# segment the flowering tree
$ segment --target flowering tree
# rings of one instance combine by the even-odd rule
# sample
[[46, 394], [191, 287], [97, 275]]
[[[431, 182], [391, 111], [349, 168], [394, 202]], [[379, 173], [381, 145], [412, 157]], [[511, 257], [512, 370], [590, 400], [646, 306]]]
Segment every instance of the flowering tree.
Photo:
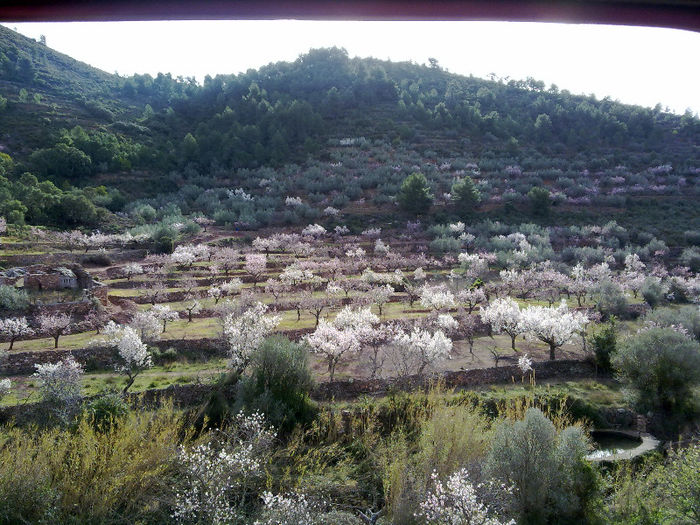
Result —
[[229, 361], [229, 366], [240, 374], [246, 368], [254, 351], [262, 344], [264, 340], [278, 324], [281, 318], [278, 316], [266, 315], [268, 307], [262, 303], [258, 302], [238, 315], [228, 314], [225, 318], [223, 324], [223, 335], [228, 347]]
[[367, 293], [367, 297], [371, 303], [377, 305], [379, 312], [380, 318], [383, 314], [383, 308], [386, 303], [388, 303], [391, 297], [394, 293], [394, 290], [392, 286], [387, 284], [383, 286], [377, 286], [370, 288]]
[[398, 332], [392, 342], [394, 365], [400, 376], [408, 375], [413, 371], [419, 374], [423, 373], [426, 367], [440, 360], [449, 359], [452, 348], [452, 342], [440, 329], [432, 333], [414, 326], [411, 332]]
[[0, 333], [5, 339], [9, 340], [10, 344], [8, 350], [12, 351], [14, 342], [21, 337], [26, 337], [34, 334], [34, 330], [30, 328], [25, 317], [15, 318], [0, 319]]
[[136, 377], [144, 370], [152, 367], [152, 359], [147, 347], [141, 340], [137, 331], [131, 326], [118, 325], [111, 321], [105, 326], [104, 332], [106, 337], [104, 342], [113, 347], [116, 348], [120, 362], [115, 366], [115, 370], [119, 373], [126, 374], [128, 381], [122, 392], [125, 394], [134, 382]]
[[122, 269], [122, 273], [127, 279], [129, 282], [133, 276], [144, 274], [144, 268], [140, 265], [136, 263], [130, 263], [125, 265]]
[[314, 273], [310, 270], [302, 268], [297, 265], [289, 265], [280, 273], [279, 280], [283, 283], [289, 286], [296, 286], [304, 281], [310, 280], [314, 278]]
[[263, 254], [246, 254], [245, 257], [244, 270], [252, 278], [254, 288], [266, 270], [267, 264], [267, 257]]
[[35, 365], [36, 371], [34, 375], [39, 381], [39, 387], [43, 400], [49, 403], [53, 411], [66, 424], [76, 412], [82, 399], [81, 392], [81, 383], [84, 372], [82, 366], [70, 356], [59, 362]]
[[469, 473], [465, 468], [452, 474], [444, 485], [438, 478], [437, 472], [433, 472], [431, 477], [434, 487], [420, 504], [420, 513], [416, 516], [422, 516], [431, 525], [515, 525], [515, 521], [511, 520], [506, 522], [495, 516], [491, 510], [479, 500], [477, 493], [479, 486], [473, 485], [469, 479]]
[[216, 249], [214, 254], [214, 258], [226, 275], [228, 277], [230, 271], [238, 265], [239, 252], [233, 248], [226, 247]]
[[511, 348], [515, 351], [515, 338], [525, 331], [521, 323], [521, 312], [517, 303], [509, 297], [494, 300], [490, 305], [481, 309], [480, 314], [482, 321], [491, 325], [493, 331], [499, 333], [503, 332], [508, 334], [511, 338]]
[[131, 327], [138, 331], [142, 340], [147, 341], [153, 341], [158, 340], [161, 333], [161, 320], [154, 314], [153, 309], [146, 311], [139, 311], [134, 314], [129, 324]]
[[327, 363], [330, 381], [333, 382], [336, 367], [340, 361], [350, 356], [358, 353], [360, 349], [360, 342], [353, 330], [343, 330], [326, 321], [321, 319], [314, 332], [306, 336], [305, 340], [309, 345], [314, 353], [323, 355]]
[[101, 304], [90, 310], [90, 311], [85, 317], [81, 329], [90, 330], [95, 330], [96, 334], [99, 334], [103, 327], [110, 320], [110, 315]]
[[550, 351], [550, 359], [554, 361], [556, 350], [568, 342], [585, 327], [587, 316], [582, 313], [569, 310], [566, 304], [563, 300], [558, 308], [538, 306], [530, 306], [521, 311], [521, 322], [522, 328], [528, 336], [539, 340], [549, 345]]
[[184, 307], [188, 314], [188, 322], [192, 322], [192, 318], [193, 314], [199, 313], [202, 309], [201, 304], [197, 299], [193, 297], [189, 297], [186, 301]]
[[256, 412], [248, 416], [239, 413], [234, 420], [231, 435], [226, 435], [222, 432], [217, 433], [223, 438], [198, 445], [189, 450], [182, 448], [177, 459], [183, 474], [183, 488], [177, 492], [172, 517], [176, 523], [208, 523], [217, 524], [244, 523], [245, 517], [243, 508], [254, 492], [255, 485], [264, 479], [266, 461], [271, 451], [276, 434], [275, 430], [265, 425], [263, 415]]
[[172, 321], [179, 319], [178, 313], [172, 310], [168, 305], [163, 305], [159, 304], [153, 306], [149, 311], [150, 314], [155, 317], [158, 321], [162, 323], [162, 333], [166, 333], [166, 328], [167, 322]]
[[6, 220], [5, 218], [0, 216], [0, 234], [5, 233], [7, 229], [7, 225]]
[[0, 380], [0, 400], [1, 400], [8, 394], [11, 389], [12, 385], [11, 380], [6, 378], [7, 379]]
[[374, 250], [375, 255], [379, 255], [382, 256], [387, 255], [390, 251], [390, 249], [388, 245], [384, 243], [381, 239], [376, 239], [375, 243]]
[[193, 265], [197, 258], [197, 253], [194, 247], [190, 245], [181, 245], [176, 247], [170, 257], [172, 264], [189, 268]]
[[434, 286], [424, 285], [421, 290], [420, 302], [423, 307], [438, 311], [447, 308], [455, 307], [455, 299], [453, 293], [441, 286]]
[[145, 299], [153, 305], [154, 305], [167, 293], [167, 288], [164, 282], [160, 278], [156, 277], [151, 286], [145, 289], [143, 295]]
[[327, 233], [325, 228], [322, 226], [317, 224], [313, 224], [305, 227], [302, 231], [302, 235], [316, 238], [324, 235]]
[[38, 319], [39, 328], [40, 332], [54, 338], [55, 343], [54, 348], [58, 348], [59, 337], [66, 333], [72, 323], [72, 317], [66, 314], [58, 313], [60, 314], [47, 314], [41, 315]]
[[489, 268], [489, 263], [487, 259], [475, 254], [470, 254], [465, 252], [458, 255], [458, 260], [464, 271], [464, 276], [472, 282], [479, 278], [483, 279], [488, 272]]
[[462, 290], [457, 293], [457, 300], [458, 300], [466, 305], [468, 309], [468, 313], [472, 313], [475, 307], [480, 304], [487, 302], [486, 294], [483, 288], [479, 287], [480, 288], [474, 288], [466, 289]]

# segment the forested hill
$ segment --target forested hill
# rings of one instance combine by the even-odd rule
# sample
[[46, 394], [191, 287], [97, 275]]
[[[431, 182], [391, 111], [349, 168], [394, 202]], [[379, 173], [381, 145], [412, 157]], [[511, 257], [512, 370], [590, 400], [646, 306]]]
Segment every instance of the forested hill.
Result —
[[[675, 174], [694, 174], [699, 164], [700, 122], [690, 114], [679, 116], [664, 112], [660, 106], [652, 109], [576, 95], [532, 79], [521, 81], [487, 80], [450, 74], [432, 58], [428, 66], [348, 57], [344, 49], [314, 49], [290, 63], [275, 63], [242, 74], [207, 77], [202, 84], [167, 74], [121, 77], [100, 71], [54, 51], [40, 43], [0, 26], [0, 151], [5, 153], [0, 164], [0, 214], [48, 224], [56, 223], [59, 212], [47, 212], [52, 206], [32, 207], [26, 195], [34, 179], [19, 180], [27, 171], [46, 183], [42, 192], [51, 204], [71, 193], [116, 212], [123, 209], [129, 197], [157, 197], [167, 177], [169, 191], [197, 185], [200, 190], [237, 186], [255, 194], [261, 181], [273, 178], [258, 172], [270, 169], [283, 179], [325, 163], [338, 164], [338, 146], [363, 148], [367, 155], [354, 155], [355, 172], [344, 174], [347, 178], [391, 168], [399, 174], [417, 167], [424, 171], [440, 165], [477, 166], [486, 185], [491, 172], [502, 174], [507, 166], [525, 173], [541, 169], [532, 184], [551, 185], [552, 190], [574, 189], [570, 198], [582, 198], [585, 184], [568, 173], [621, 168], [633, 172], [670, 164]], [[372, 198], [378, 206], [392, 201], [396, 191], [395, 176], [376, 175], [377, 181], [365, 182], [360, 200]], [[321, 196], [317, 200], [353, 201], [353, 194], [339, 200], [322, 184], [307, 190]], [[427, 175], [435, 191], [445, 189], [438, 178]], [[179, 208], [214, 214], [184, 201]], [[89, 224], [88, 218], [74, 218], [76, 224]], [[634, 185], [631, 177], [621, 185]], [[89, 187], [107, 185], [95, 192]]]

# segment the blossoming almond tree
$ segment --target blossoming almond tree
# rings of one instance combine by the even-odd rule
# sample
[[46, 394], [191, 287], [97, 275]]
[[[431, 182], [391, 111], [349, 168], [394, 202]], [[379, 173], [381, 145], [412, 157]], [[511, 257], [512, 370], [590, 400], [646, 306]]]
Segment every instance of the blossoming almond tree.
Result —
[[511, 338], [511, 348], [515, 351], [515, 338], [525, 331], [522, 326], [521, 321], [521, 312], [517, 303], [510, 297], [495, 299], [490, 305], [481, 309], [480, 314], [482, 321], [490, 324], [494, 332], [500, 333], [503, 332], [508, 334]]
[[60, 314], [45, 314], [40, 316], [38, 320], [40, 332], [53, 337], [55, 343], [54, 348], [58, 348], [59, 337], [65, 333], [72, 323], [72, 317], [66, 314], [58, 313]]
[[321, 354], [326, 360], [331, 383], [333, 382], [336, 368], [339, 363], [344, 359], [359, 352], [360, 348], [360, 342], [353, 330], [344, 330], [337, 327], [323, 319], [321, 319], [314, 332], [306, 336], [305, 340], [311, 348], [314, 353]]
[[416, 516], [423, 516], [428, 524], [435, 525], [515, 525], [515, 521], [511, 520], [506, 522], [495, 516], [491, 510], [479, 500], [477, 493], [478, 486], [473, 485], [469, 478], [469, 473], [465, 468], [452, 474], [444, 485], [438, 478], [437, 473], [433, 472], [431, 477], [434, 485], [433, 489], [429, 491], [425, 499], [420, 504], [420, 513]]
[[254, 288], [260, 280], [263, 274], [265, 273], [267, 265], [267, 257], [263, 254], [252, 253], [245, 255], [244, 269], [251, 278], [253, 282]]
[[174, 311], [167, 305], [161, 304], [157, 304], [152, 307], [148, 312], [153, 316], [160, 322], [162, 322], [162, 333], [166, 333], [166, 328], [167, 322], [172, 321], [179, 319], [178, 313]]
[[43, 400], [49, 403], [52, 410], [64, 423], [68, 423], [77, 410], [82, 399], [81, 392], [81, 384], [84, 371], [82, 366], [70, 356], [59, 362], [35, 365], [36, 371], [34, 375], [39, 381], [39, 387]]
[[452, 348], [452, 342], [440, 329], [432, 333], [415, 326], [411, 332], [405, 332], [401, 331], [396, 334], [392, 342], [394, 367], [400, 376], [405, 376], [413, 372], [421, 375], [427, 367], [445, 359], [449, 359]]
[[441, 286], [433, 286], [425, 285], [421, 290], [420, 302], [423, 307], [438, 311], [447, 308], [455, 307], [455, 299], [453, 293]]
[[566, 304], [563, 300], [559, 307], [530, 306], [521, 311], [521, 324], [528, 337], [537, 339], [549, 345], [550, 353], [550, 360], [554, 360], [556, 356], [556, 350], [568, 342], [583, 329], [588, 319], [585, 314], [569, 310]]
[[154, 341], [160, 338], [161, 330], [161, 321], [152, 310], [146, 311], [139, 311], [134, 314], [129, 324], [132, 327], [138, 331], [142, 340], [147, 341]]
[[4, 338], [8, 339], [10, 344], [8, 350], [12, 351], [14, 342], [19, 338], [33, 335], [34, 330], [30, 328], [25, 317], [15, 318], [0, 319], [0, 333]]
[[240, 373], [247, 367], [252, 354], [263, 342], [270, 333], [278, 324], [282, 317], [274, 315], [266, 315], [268, 307], [264, 303], [257, 302], [239, 315], [229, 314], [225, 317], [223, 324], [223, 335], [228, 347], [229, 367]]
[[128, 380], [126, 385], [123, 390], [123, 394], [127, 392], [134, 382], [136, 377], [144, 370], [152, 367], [152, 359], [146, 345], [141, 340], [137, 331], [131, 326], [118, 325], [111, 321], [105, 326], [104, 332], [106, 337], [103, 342], [115, 348], [116, 348], [120, 362], [115, 366], [115, 370], [119, 373], [125, 374]]

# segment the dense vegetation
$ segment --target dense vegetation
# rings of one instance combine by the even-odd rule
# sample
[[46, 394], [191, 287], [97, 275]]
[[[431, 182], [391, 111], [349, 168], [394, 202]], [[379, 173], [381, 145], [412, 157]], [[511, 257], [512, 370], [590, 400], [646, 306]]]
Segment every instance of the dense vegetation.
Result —
[[[104, 227], [115, 223], [110, 212], [128, 212], [133, 219], [144, 219], [138, 208], [174, 203], [183, 214], [197, 212], [224, 224], [240, 223], [250, 227], [308, 222], [319, 218], [329, 206], [352, 215], [371, 202], [370, 212], [380, 218], [390, 214], [405, 176], [422, 171], [435, 198], [433, 212], [446, 211], [456, 216], [543, 216], [551, 198], [558, 221], [579, 222], [585, 217], [605, 217], [649, 224], [668, 237], [682, 220], [686, 229], [700, 228], [696, 212], [666, 218], [668, 206], [685, 207], [697, 194], [699, 120], [688, 113], [681, 117], [662, 111], [580, 96], [531, 79], [524, 81], [485, 80], [449, 74], [433, 60], [429, 66], [352, 58], [342, 49], [314, 49], [292, 63], [275, 63], [237, 75], [208, 76], [202, 84], [168, 75], [119, 77], [90, 68], [3, 27], [0, 31], [1, 146], [5, 155], [0, 166], [0, 213], [12, 222], [68, 226]], [[476, 184], [466, 195], [458, 184], [460, 205], [446, 210], [443, 196], [453, 191], [453, 184], [470, 175]], [[286, 197], [304, 196], [298, 207], [286, 206]]]
[[[534, 80], [475, 79], [449, 74], [432, 58], [428, 66], [354, 58], [338, 48], [313, 50], [294, 61], [197, 82], [164, 74], [121, 77], [96, 70], [0, 26], [0, 523], [96, 523], [460, 525], [697, 523], [700, 518], [700, 210], [700, 123], [697, 118], [575, 95]], [[597, 440], [593, 429], [626, 428], [636, 455]]]

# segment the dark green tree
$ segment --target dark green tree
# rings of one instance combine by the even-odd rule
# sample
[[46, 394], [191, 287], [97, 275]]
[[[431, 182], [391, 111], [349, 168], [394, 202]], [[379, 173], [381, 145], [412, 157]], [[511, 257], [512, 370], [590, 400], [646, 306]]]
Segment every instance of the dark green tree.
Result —
[[460, 217], [465, 218], [472, 216], [474, 209], [481, 200], [481, 195], [473, 180], [468, 175], [462, 179], [457, 181], [452, 185], [451, 192], [452, 198], [455, 204], [457, 213]]
[[535, 186], [530, 189], [527, 195], [531, 206], [531, 210], [534, 215], [545, 216], [549, 214], [551, 206], [551, 200], [550, 193], [546, 188]]
[[433, 196], [430, 192], [427, 180], [423, 174], [415, 172], [404, 179], [397, 197], [399, 204], [404, 211], [417, 215], [425, 213], [429, 210], [433, 200]]

